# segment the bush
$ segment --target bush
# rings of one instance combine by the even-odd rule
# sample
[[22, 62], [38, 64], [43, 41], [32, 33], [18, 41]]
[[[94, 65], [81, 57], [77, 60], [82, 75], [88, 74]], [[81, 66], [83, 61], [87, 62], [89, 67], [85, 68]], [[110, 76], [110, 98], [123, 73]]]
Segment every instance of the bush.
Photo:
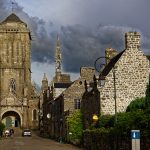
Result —
[[104, 127], [107, 128], [115, 126], [114, 125], [114, 116], [110, 115], [104, 115], [100, 117], [99, 122], [100, 127]]
[[1, 122], [0, 123], [0, 131], [3, 131], [5, 129], [5, 125]]
[[82, 120], [83, 116], [80, 110], [77, 111], [71, 116], [67, 119], [69, 127], [69, 132], [72, 134], [68, 135], [71, 137], [69, 138], [70, 140], [71, 141], [81, 140], [83, 135], [83, 122]]
[[131, 102], [128, 107], [127, 106], [126, 112], [139, 111], [147, 109], [146, 108], [145, 102], [146, 98], [144, 97], [140, 98], [138, 98]]

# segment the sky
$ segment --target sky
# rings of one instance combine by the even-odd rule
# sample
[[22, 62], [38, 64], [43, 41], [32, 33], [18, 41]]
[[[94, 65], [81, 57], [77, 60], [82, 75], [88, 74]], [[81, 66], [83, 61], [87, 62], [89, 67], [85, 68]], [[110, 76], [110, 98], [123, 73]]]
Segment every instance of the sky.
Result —
[[32, 79], [37, 85], [41, 86], [41, 81], [45, 72], [50, 82], [54, 76], [55, 72], [55, 65], [54, 61], [56, 40], [58, 34], [61, 43], [62, 55], [62, 59], [63, 73], [71, 74], [71, 79], [74, 80], [79, 76], [80, 67], [85, 66], [93, 66], [96, 59], [101, 56], [104, 56], [104, 52], [106, 48], [111, 47], [115, 49], [119, 52], [125, 49], [124, 42], [124, 36], [125, 32], [134, 31], [140, 32], [141, 36], [141, 48], [145, 54], [150, 55], [150, 31], [149, 29], [150, 25], [150, 21], [149, 17], [150, 11], [149, 7], [150, 5], [150, 0], [37, 0], [12, 0], [16, 3], [11, 6], [11, 0], [0, 0], [0, 20], [3, 21], [6, 17], [12, 13], [12, 7], [14, 13], [22, 20], [26, 22], [31, 32], [32, 38]]

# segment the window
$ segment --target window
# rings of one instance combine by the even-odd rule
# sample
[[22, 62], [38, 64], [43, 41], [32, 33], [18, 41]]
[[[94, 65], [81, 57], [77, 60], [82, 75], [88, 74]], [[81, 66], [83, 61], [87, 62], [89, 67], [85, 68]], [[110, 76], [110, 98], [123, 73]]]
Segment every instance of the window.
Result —
[[16, 83], [15, 79], [12, 78], [10, 81], [10, 91], [15, 92], [16, 90]]
[[76, 99], [74, 100], [75, 108], [76, 109], [80, 109], [80, 99]]
[[33, 121], [37, 120], [37, 110], [35, 108], [33, 111]]

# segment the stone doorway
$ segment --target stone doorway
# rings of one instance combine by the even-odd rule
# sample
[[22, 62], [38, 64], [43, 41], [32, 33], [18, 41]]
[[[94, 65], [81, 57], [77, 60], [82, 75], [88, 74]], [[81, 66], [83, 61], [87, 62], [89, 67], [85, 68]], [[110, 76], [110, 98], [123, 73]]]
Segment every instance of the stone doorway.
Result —
[[13, 111], [8, 111], [4, 113], [2, 117], [2, 121], [6, 126], [7, 128], [12, 127], [19, 127], [20, 129], [21, 125], [21, 120], [19, 115], [17, 115], [19, 114]]

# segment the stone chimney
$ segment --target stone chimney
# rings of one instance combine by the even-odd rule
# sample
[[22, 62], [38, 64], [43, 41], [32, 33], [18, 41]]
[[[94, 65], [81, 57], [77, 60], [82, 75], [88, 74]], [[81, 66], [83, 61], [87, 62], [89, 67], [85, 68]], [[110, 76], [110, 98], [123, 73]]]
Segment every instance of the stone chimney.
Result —
[[80, 74], [81, 78], [86, 80], [89, 81], [93, 81], [93, 77], [95, 73], [95, 68], [93, 67], [81, 67], [80, 70]]
[[133, 49], [131, 48], [135, 49], [139, 49], [140, 47], [140, 33], [138, 32], [127, 32], [125, 35], [125, 45], [126, 49]]
[[108, 64], [110, 60], [118, 54], [117, 50], [114, 49], [110, 47], [111, 48], [107, 48], [105, 51], [106, 63], [107, 64]]

